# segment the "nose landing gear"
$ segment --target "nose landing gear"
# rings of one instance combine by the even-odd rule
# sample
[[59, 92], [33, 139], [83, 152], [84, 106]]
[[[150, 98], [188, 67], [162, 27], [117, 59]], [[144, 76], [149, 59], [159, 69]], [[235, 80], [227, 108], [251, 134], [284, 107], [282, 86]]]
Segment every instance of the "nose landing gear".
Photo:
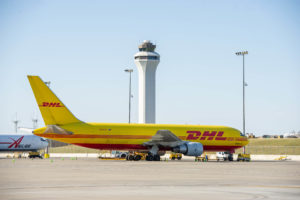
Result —
[[156, 146], [152, 146], [148, 153], [144, 152], [129, 152], [126, 157], [126, 160], [129, 161], [137, 161], [141, 160], [152, 161], [160, 161], [159, 148]]

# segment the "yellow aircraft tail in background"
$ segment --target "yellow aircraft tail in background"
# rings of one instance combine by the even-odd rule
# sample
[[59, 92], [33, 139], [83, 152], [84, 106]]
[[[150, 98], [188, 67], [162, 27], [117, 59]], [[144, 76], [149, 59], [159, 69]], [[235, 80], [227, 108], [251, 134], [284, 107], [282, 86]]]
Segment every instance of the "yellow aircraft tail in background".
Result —
[[45, 123], [45, 125], [61, 125], [80, 122], [70, 111], [59, 99], [42, 80], [37, 76], [28, 76], [29, 81], [34, 94], [41, 113]]

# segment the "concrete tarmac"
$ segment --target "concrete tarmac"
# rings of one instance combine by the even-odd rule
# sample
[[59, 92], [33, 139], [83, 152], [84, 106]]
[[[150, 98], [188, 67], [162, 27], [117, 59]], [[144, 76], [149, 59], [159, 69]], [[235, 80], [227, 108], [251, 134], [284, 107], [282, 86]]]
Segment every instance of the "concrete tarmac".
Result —
[[228, 199], [232, 200], [239, 199], [281, 199], [279, 200], [299, 199], [300, 195], [300, 162], [290, 161], [256, 162], [243, 163], [241, 162], [214, 162], [172, 161], [165, 162], [129, 161], [113, 161], [93, 159], [83, 159], [73, 160], [69, 159], [37, 159], [33, 160], [27, 159], [0, 159], [0, 199], [11, 200], [21, 199], [24, 200], [45, 200], [49, 199], [64, 200], [69, 199], [76, 200], [89, 199], [125, 200], [170, 199], [174, 200], [181, 199]]

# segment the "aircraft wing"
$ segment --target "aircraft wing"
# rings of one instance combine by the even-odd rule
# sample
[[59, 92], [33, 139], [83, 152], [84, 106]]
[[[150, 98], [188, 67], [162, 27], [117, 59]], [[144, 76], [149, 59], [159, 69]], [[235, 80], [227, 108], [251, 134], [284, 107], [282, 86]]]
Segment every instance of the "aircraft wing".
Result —
[[170, 147], [175, 147], [185, 143], [185, 141], [183, 141], [170, 131], [168, 130], [158, 130], [157, 132], [149, 141], [144, 143], [145, 146], [153, 146]]

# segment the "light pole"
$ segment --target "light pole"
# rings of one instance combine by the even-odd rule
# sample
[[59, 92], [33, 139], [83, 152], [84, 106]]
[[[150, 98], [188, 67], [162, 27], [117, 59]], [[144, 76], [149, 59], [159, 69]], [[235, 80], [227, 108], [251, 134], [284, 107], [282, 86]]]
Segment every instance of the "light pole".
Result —
[[[52, 147], [52, 140], [48, 139], [48, 145], [45, 150], [44, 158], [49, 158], [50, 157], [49, 154], [49, 146]], [[52, 83], [49, 81], [45, 82], [44, 82], [50, 89], [50, 85]]]
[[15, 121], [14, 119], [13, 122], [15, 125], [15, 133], [17, 133], [18, 129], [18, 123], [20, 122], [17, 117], [17, 113], [16, 113], [15, 117]]
[[[245, 127], [245, 86], [247, 86], [246, 82], [245, 81], [245, 58], [244, 58], [246, 54], [247, 56], [248, 52], [249, 51], [244, 51], [240, 52], [236, 52], [237, 57], [238, 56], [242, 55], [243, 57], [243, 132], [244, 136], [246, 136]], [[246, 148], [245, 150], [245, 145], [243, 148], [243, 152], [245, 155]]]
[[129, 73], [129, 122], [127, 123], [131, 123], [131, 100], [132, 96], [131, 91], [131, 74], [133, 71], [133, 69], [125, 69], [124, 71], [128, 73]]

